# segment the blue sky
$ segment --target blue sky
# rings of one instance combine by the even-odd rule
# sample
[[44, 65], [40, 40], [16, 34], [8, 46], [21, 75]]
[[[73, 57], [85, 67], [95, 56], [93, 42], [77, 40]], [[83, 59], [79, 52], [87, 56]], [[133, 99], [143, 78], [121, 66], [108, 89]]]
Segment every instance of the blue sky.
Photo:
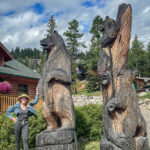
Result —
[[32, 6], [31, 7], [31, 8], [34, 12], [38, 14], [42, 14], [44, 12], [45, 8], [43, 4], [41, 3], [36, 3]]
[[36, 48], [40, 48], [40, 41], [46, 33], [47, 28], [47, 24], [51, 14], [54, 14], [57, 26], [57, 30], [63, 37], [63, 33], [67, 30], [68, 26], [68, 22], [74, 20], [72, 19], [77, 19], [79, 22], [79, 28], [80, 32], [85, 34], [81, 40], [85, 42], [88, 48], [85, 50], [89, 49], [91, 36], [89, 32], [93, 20], [96, 15], [100, 15], [104, 19], [107, 15], [115, 19], [117, 11], [119, 4], [123, 3], [123, 2], [132, 4], [133, 16], [132, 31], [131, 42], [136, 34], [138, 35], [140, 41], [142, 41], [146, 47], [148, 42], [150, 41], [150, 1], [148, 0], [88, 0], [32, 0], [28, 0], [24, 1], [20, 0], [0, 0], [0, 19], [1, 20], [0, 25], [1, 26], [0, 31], [0, 41], [10, 50], [18, 45], [22, 48], [29, 47]]

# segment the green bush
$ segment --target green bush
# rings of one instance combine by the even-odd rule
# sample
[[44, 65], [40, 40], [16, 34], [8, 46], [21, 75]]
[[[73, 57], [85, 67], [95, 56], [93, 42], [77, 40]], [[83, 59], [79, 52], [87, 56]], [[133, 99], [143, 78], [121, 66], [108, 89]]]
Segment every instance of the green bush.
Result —
[[89, 138], [88, 139], [93, 141], [94, 140], [100, 140], [102, 136], [102, 130], [103, 126], [102, 121], [102, 106], [100, 105], [92, 104], [88, 104], [90, 105], [86, 105], [78, 107], [75, 108], [76, 125], [76, 130], [78, 138], [79, 137]]
[[86, 85], [86, 88], [88, 92], [99, 91], [100, 90], [100, 86], [98, 77], [96, 73], [88, 73], [86, 80], [88, 81]]
[[[5, 114], [0, 114], [0, 150], [15, 150], [15, 142], [14, 129], [14, 125], [13, 121], [8, 118]], [[35, 139], [37, 134], [46, 129], [46, 123], [42, 116], [42, 114], [40, 108], [37, 112], [38, 119], [33, 116], [29, 118], [29, 146], [30, 148], [34, 148], [35, 146]], [[21, 140], [21, 148], [23, 148], [23, 145]]]
[[5, 114], [0, 113], [0, 150], [14, 150], [15, 148], [14, 149], [15, 145], [14, 130], [14, 124], [10, 119], [9, 120]]
[[[97, 140], [101, 139], [102, 133], [102, 106], [100, 105], [90, 104], [85, 106], [77, 107], [75, 108], [76, 124], [76, 128], [77, 136], [87, 138], [92, 141], [93, 140]], [[8, 118], [7, 117], [5, 114], [0, 114], [0, 150], [15, 150], [15, 144], [14, 129], [14, 125], [13, 121]], [[40, 108], [37, 112], [38, 119], [33, 116], [29, 118], [29, 146], [30, 148], [34, 148], [35, 147], [36, 135], [42, 131], [46, 129], [46, 123], [42, 116], [41, 110]], [[21, 148], [22, 146], [22, 141], [21, 143]]]
[[47, 127], [45, 120], [43, 118], [41, 111], [41, 109], [40, 109], [36, 111], [36, 113], [38, 117], [39, 118], [36, 118], [33, 116], [29, 118], [29, 146], [30, 148], [34, 148], [35, 147], [36, 137], [37, 134], [46, 129], [46, 125]]

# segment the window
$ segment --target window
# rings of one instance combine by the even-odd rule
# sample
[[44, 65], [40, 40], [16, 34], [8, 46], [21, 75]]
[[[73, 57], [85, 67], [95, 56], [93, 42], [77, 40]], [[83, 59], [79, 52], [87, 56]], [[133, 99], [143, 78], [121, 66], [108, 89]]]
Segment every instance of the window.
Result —
[[0, 77], [0, 82], [3, 82], [4, 80], [4, 79]]
[[26, 84], [18, 84], [18, 96], [19, 96], [24, 93], [27, 94], [28, 94], [28, 85]]
[[2, 57], [0, 57], [0, 66], [2, 66], [2, 61], [3, 63]]

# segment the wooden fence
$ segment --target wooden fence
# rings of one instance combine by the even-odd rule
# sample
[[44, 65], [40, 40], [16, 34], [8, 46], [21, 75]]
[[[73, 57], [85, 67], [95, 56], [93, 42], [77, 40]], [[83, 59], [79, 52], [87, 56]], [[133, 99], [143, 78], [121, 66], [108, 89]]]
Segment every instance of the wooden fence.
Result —
[[[17, 103], [17, 96], [8, 95], [0, 94], [0, 112], [1, 112], [5, 113], [7, 109]], [[34, 106], [35, 110], [40, 108], [42, 104], [43, 100], [41, 99], [39, 99], [38, 103]], [[34, 99], [31, 99], [32, 102]]]

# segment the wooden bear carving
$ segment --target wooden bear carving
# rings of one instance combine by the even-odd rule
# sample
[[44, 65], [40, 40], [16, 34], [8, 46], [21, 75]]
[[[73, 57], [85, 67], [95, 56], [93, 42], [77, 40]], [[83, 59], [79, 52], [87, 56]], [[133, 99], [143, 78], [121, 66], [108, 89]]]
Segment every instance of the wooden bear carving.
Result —
[[75, 124], [74, 121], [74, 110], [72, 98], [70, 89], [71, 79], [71, 65], [69, 56], [67, 53], [65, 45], [63, 40], [59, 34], [55, 31], [54, 32], [54, 33], [46, 38], [40, 41], [41, 46], [43, 46], [43, 49], [47, 51], [47, 60], [44, 65], [43, 74], [38, 84], [39, 94], [40, 97], [44, 98], [44, 101], [42, 107], [42, 113], [47, 123], [47, 129], [50, 130], [54, 130], [59, 129], [57, 128], [64, 129], [69, 128], [74, 129]]
[[104, 126], [103, 133], [103, 137], [100, 144], [100, 149], [103, 150], [148, 150], [149, 148], [147, 134], [146, 124], [139, 107], [137, 98], [135, 90], [132, 84], [135, 78], [136, 72], [131, 71], [127, 70], [127, 59], [129, 47], [131, 30], [132, 14], [131, 6], [126, 4], [121, 4], [119, 7], [117, 16], [116, 21], [106, 16], [104, 23], [101, 27], [101, 29], [104, 33], [103, 37], [101, 42], [102, 48], [98, 65], [98, 71], [100, 82], [102, 86], [103, 102], [103, 120]]

